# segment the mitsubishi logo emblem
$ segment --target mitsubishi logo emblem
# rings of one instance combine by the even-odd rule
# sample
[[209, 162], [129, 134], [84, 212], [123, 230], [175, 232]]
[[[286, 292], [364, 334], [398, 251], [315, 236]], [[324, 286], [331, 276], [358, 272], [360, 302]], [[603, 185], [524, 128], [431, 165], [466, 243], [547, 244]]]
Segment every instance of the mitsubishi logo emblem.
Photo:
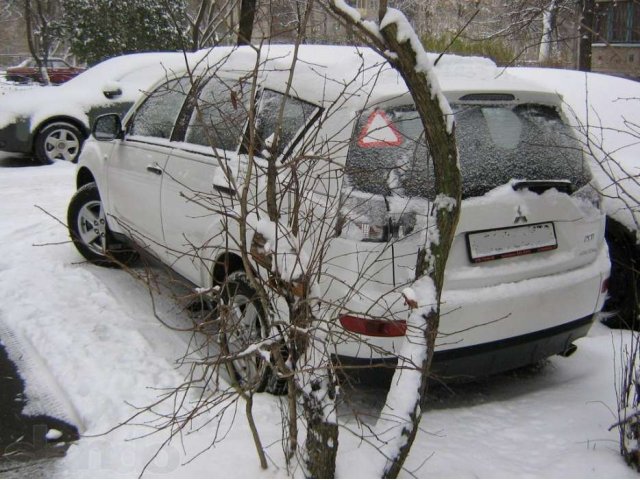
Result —
[[522, 207], [520, 206], [518, 206], [517, 211], [517, 215], [514, 221], [514, 224], [517, 224], [521, 222], [523, 223], [527, 223], [528, 221], [527, 217], [522, 213]]

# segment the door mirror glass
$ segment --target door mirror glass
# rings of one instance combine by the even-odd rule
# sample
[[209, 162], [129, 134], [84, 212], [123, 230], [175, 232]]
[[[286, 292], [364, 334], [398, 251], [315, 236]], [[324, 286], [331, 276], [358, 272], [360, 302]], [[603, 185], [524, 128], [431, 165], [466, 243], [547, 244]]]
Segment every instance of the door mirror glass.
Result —
[[118, 138], [122, 138], [122, 129], [120, 117], [116, 114], [109, 114], [98, 117], [96, 120], [93, 127], [92, 133], [96, 140], [103, 141], [110, 141]]

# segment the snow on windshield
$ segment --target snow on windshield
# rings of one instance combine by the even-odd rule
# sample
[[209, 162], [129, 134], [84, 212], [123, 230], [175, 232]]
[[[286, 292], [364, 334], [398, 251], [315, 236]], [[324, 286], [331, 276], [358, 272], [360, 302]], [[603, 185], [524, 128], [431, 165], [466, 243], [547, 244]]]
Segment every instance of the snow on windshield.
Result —
[[[525, 104], [516, 106], [482, 105], [455, 105], [456, 131], [463, 181], [463, 198], [481, 196], [496, 187], [507, 183], [512, 179], [542, 180], [547, 179], [565, 179], [572, 182], [575, 190], [588, 182], [590, 177], [580, 147], [554, 108], [537, 105]], [[346, 172], [353, 187], [363, 192], [387, 196], [419, 197], [434, 198], [436, 193], [432, 167], [420, 119], [413, 106], [389, 110], [369, 110], [362, 113], [357, 124], [347, 159]]]

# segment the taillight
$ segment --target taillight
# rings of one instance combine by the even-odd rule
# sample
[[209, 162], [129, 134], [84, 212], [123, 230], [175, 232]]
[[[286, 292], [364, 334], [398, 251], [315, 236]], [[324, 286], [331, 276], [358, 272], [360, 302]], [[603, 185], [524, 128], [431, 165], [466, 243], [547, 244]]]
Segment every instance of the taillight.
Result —
[[396, 211], [392, 213], [388, 200], [381, 195], [374, 195], [356, 191], [344, 192], [343, 190], [339, 220], [337, 224], [337, 233], [340, 237], [358, 241], [379, 242], [385, 242], [408, 235], [414, 230], [416, 222], [416, 213], [408, 211], [406, 202], [401, 206], [394, 205]]
[[363, 335], [378, 337], [400, 337], [406, 335], [407, 327], [406, 321], [401, 320], [395, 321], [362, 318], [349, 315], [342, 315], [339, 319], [341, 324], [346, 330]]
[[587, 183], [581, 188], [572, 194], [572, 197], [581, 201], [581, 204], [586, 208], [587, 214], [590, 209], [594, 209], [600, 210], [602, 202], [602, 195], [591, 184]]

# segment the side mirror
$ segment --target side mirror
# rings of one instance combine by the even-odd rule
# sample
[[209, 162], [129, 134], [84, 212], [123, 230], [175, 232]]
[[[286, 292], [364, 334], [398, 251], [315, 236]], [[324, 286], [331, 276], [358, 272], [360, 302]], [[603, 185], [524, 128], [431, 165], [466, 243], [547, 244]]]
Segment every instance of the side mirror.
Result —
[[122, 95], [122, 90], [120, 85], [116, 82], [109, 82], [104, 85], [103, 90], [103, 95], [108, 99], [116, 99]]
[[124, 138], [124, 135], [120, 118], [120, 116], [116, 114], [107, 114], [98, 117], [95, 121], [92, 130], [92, 134], [97, 141], [109, 141]]

